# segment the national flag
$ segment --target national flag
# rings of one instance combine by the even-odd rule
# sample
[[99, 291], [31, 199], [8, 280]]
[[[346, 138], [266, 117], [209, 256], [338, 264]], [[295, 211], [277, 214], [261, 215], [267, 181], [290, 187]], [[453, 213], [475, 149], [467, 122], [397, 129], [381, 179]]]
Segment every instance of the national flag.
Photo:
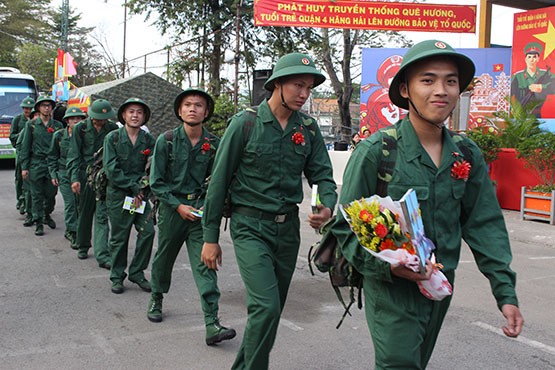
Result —
[[63, 77], [64, 73], [63, 69], [64, 57], [64, 51], [58, 48], [57, 50], [56, 67], [55, 80], [56, 80]]
[[494, 64], [493, 67], [493, 71], [496, 72], [500, 72], [504, 71], [504, 64]]

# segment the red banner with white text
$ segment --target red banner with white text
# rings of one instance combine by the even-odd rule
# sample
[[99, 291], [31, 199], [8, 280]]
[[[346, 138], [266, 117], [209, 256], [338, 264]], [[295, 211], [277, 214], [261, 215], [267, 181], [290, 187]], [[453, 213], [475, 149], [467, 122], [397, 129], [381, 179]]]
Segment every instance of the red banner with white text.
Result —
[[294, 1], [254, 0], [254, 7], [255, 26], [286, 26], [332, 28], [365, 29], [400, 31], [471, 33], [476, 33], [476, 5], [453, 5], [366, 1], [338, 0], [298, 0]]

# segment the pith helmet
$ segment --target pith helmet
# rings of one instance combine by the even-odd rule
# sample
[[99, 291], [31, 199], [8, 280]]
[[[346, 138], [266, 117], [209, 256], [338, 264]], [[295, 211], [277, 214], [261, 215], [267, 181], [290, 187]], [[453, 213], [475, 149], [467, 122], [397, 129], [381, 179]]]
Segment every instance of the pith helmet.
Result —
[[283, 56], [277, 61], [272, 73], [268, 80], [265, 82], [264, 87], [266, 90], [273, 91], [274, 87], [274, 83], [276, 79], [287, 76], [303, 74], [309, 74], [314, 76], [314, 88], [324, 82], [326, 78], [322, 73], [317, 70], [313, 61], [308, 55], [301, 53], [291, 53]]
[[25, 98], [24, 98], [21, 103], [20, 106], [22, 108], [34, 108], [35, 104], [35, 100], [31, 97], [29, 96]]
[[145, 120], [143, 124], [143, 125], [147, 123], [149, 120], [151, 115], [151, 111], [148, 105], [142, 100], [138, 98], [128, 98], [119, 108], [117, 114], [118, 119], [120, 123], [125, 124], [125, 122], [123, 118], [123, 113], [126, 107], [130, 105], [131, 104], [136, 104], [140, 105], [144, 108], [145, 114]]
[[64, 122], [67, 118], [74, 117], [80, 117], [85, 118], [86, 116], [79, 107], [69, 107], [66, 111], [64, 116], [63, 117]]
[[475, 66], [471, 59], [464, 55], [455, 51], [452, 47], [442, 41], [434, 40], [427, 40], [417, 44], [408, 50], [403, 59], [400, 69], [392, 80], [389, 90], [389, 96], [391, 101], [397, 106], [408, 110], [408, 99], [401, 96], [399, 87], [405, 80], [406, 71], [409, 66], [424, 59], [434, 57], [447, 56], [457, 64], [459, 75], [459, 87], [461, 94], [470, 83], [474, 77], [475, 71]]
[[174, 112], [178, 119], [182, 120], [179, 114], [179, 111], [183, 98], [189, 95], [198, 95], [202, 96], [206, 99], [208, 107], [208, 113], [207, 117], [202, 121], [204, 122], [210, 119], [214, 111], [215, 103], [213, 99], [207, 92], [200, 88], [188, 88], [182, 92], [175, 98], [174, 105]]
[[108, 119], [113, 118], [116, 114], [112, 107], [108, 101], [104, 99], [99, 99], [94, 101], [91, 105], [88, 110], [89, 117], [93, 119], [104, 120]]
[[46, 102], [50, 103], [53, 109], [56, 105], [56, 102], [52, 99], [50, 97], [43, 95], [38, 98], [34, 105], [34, 109], [39, 112], [38, 107], [39, 107], [41, 103]]

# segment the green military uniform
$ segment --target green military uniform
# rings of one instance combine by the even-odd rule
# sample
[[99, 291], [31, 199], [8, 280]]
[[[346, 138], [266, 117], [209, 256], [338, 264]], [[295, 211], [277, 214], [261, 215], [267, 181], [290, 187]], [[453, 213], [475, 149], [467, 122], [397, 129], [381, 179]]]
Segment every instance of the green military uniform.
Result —
[[[24, 225], [27, 226], [32, 226], [33, 222], [32, 209], [32, 203], [31, 192], [30, 181], [23, 181], [22, 186], [22, 195], [23, 201], [20, 207], [20, 214], [26, 214], [26, 217]], [[20, 153], [23, 140], [23, 128], [16, 140], [16, 153], [18, 153]], [[20, 175], [21, 173], [21, 158], [20, 154], [18, 154], [17, 159]], [[24, 124], [26, 124], [30, 121], [28, 121]]]
[[[436, 245], [435, 255], [449, 281], [454, 285], [455, 271], [459, 261], [462, 237], [470, 247], [480, 270], [488, 279], [499, 308], [506, 304], [518, 305], [515, 290], [515, 273], [510, 269], [511, 253], [503, 216], [495, 195], [481, 152], [473, 142], [460, 136], [451, 137], [447, 129], [442, 127], [442, 151], [438, 168], [422, 145], [410, 120], [411, 113], [396, 125], [397, 139], [396, 159], [387, 188], [387, 194], [398, 201], [410, 187], [416, 191], [426, 236]], [[421, 294], [416, 283], [393, 275], [390, 264], [374, 257], [362, 248], [343, 216], [339, 214], [332, 230], [337, 237], [344, 256], [363, 276], [366, 317], [374, 345], [376, 369], [425, 369], [430, 358], [443, 321], [451, 301], [451, 296], [439, 301], [432, 301]], [[341, 205], [378, 193], [378, 171], [382, 160], [388, 162], [387, 151], [382, 148], [384, 128], [360, 143], [352, 154], [345, 170], [340, 199]], [[474, 75], [474, 64], [467, 56], [457, 53], [445, 43], [433, 39], [417, 44], [407, 52], [400, 70], [392, 82], [389, 94], [393, 103], [408, 110], [409, 100], [400, 94], [400, 84], [404, 82], [406, 67], [430, 57], [448, 58], [458, 65], [460, 92], [466, 88]], [[472, 166], [467, 180], [452, 176], [454, 161], [466, 161]], [[462, 154], [459, 145], [468, 149]], [[458, 146], [455, 140], [463, 140]]]
[[[198, 210], [203, 206], [204, 199], [200, 198], [202, 186], [206, 178], [210, 173], [214, 155], [219, 143], [219, 138], [211, 134], [204, 128], [199, 141], [193, 148], [182, 124], [173, 130], [172, 140], [169, 144], [164, 134], [160, 135], [156, 143], [150, 177], [150, 188], [160, 201], [159, 212], [159, 224], [158, 249], [153, 259], [151, 277], [152, 294], [168, 293], [171, 283], [173, 266], [183, 243], [186, 243], [190, 263], [193, 275], [201, 300], [201, 305], [204, 315], [205, 324], [209, 325], [218, 319], [220, 293], [217, 283], [217, 275], [215, 271], [207, 268], [201, 261], [201, 254], [203, 242], [201, 221], [192, 222], [187, 220], [183, 220], [176, 210], [180, 204], [190, 205]], [[202, 147], [205, 142], [210, 142], [210, 150], [203, 152]]]
[[[29, 171], [29, 177], [31, 192], [33, 221], [37, 224], [37, 235], [43, 235], [39, 231], [42, 227], [43, 222], [48, 220], [55, 207], [55, 197], [58, 189], [52, 184], [48, 170], [47, 157], [54, 132], [63, 128], [63, 123], [51, 119], [45, 124], [40, 117], [30, 121], [25, 126], [21, 146], [21, 169]], [[44, 101], [54, 103], [50, 98], [40, 97], [35, 104], [35, 110]]]
[[99, 265], [103, 266], [111, 261], [110, 251], [108, 246], [109, 230], [107, 211], [105, 201], [97, 201], [94, 190], [86, 182], [86, 168], [94, 162], [93, 154], [102, 147], [104, 139], [109, 132], [118, 129], [117, 123], [108, 121], [98, 132], [91, 121], [92, 118], [105, 119], [112, 118], [115, 114], [107, 100], [99, 99], [94, 102], [89, 109], [89, 118], [75, 125], [67, 158], [67, 167], [71, 183], [80, 182], [81, 186], [81, 192], [78, 198], [78, 212], [77, 237], [78, 257], [82, 259], [87, 258], [87, 251], [91, 247], [92, 225], [94, 215], [94, 254]]
[[[337, 198], [330, 160], [322, 136], [315, 120], [304, 114], [293, 111], [284, 131], [278, 123], [265, 100], [259, 106], [255, 124], [246, 143], [243, 128], [247, 115], [243, 111], [232, 118], [223, 138], [216, 156], [203, 219], [205, 242], [218, 243], [224, 198], [229, 188], [233, 210], [230, 226], [236, 257], [247, 292], [248, 319], [242, 344], [234, 364], [233, 369], [268, 369], [269, 357], [296, 263], [300, 240], [300, 224], [297, 205], [303, 200], [302, 179], [303, 171], [310, 184], [318, 184], [321, 201], [325, 207], [334, 208]], [[304, 145], [294, 143], [291, 136], [300, 132], [304, 137]]]
[[[17, 204], [17, 209], [19, 209], [21, 214], [25, 213], [23, 185], [23, 180], [21, 174], [21, 166], [20, 161], [17, 157], [17, 141], [19, 134], [23, 131], [25, 124], [29, 119], [23, 113], [13, 118], [11, 124], [9, 138], [12, 145], [16, 150], [15, 184]], [[21, 102], [20, 107], [23, 108], [33, 108], [35, 104], [35, 100], [31, 97], [27, 97]]]
[[[536, 68], [536, 72], [532, 74], [526, 69], [514, 73], [511, 82], [511, 94], [519, 102], [523, 105], [533, 102], [537, 103], [537, 105], [534, 109], [534, 114], [539, 118], [541, 114], [541, 109], [548, 95], [555, 93], [555, 79], [553, 74], [548, 70]], [[540, 44], [536, 42], [532, 42], [527, 44], [524, 49], [524, 54], [534, 54], [539, 56], [543, 50]], [[529, 88], [531, 84], [541, 84], [543, 90], [539, 93], [531, 92]]]
[[[58, 181], [58, 185], [64, 201], [64, 223], [66, 228], [65, 237], [72, 243], [72, 247], [76, 247], [75, 242], [77, 227], [77, 221], [78, 217], [75, 194], [72, 192], [71, 185], [66, 165], [67, 163], [67, 156], [71, 142], [71, 135], [68, 127], [54, 133], [48, 157], [49, 170], [51, 179]], [[85, 116], [79, 108], [72, 107], [67, 110], [64, 119], [71, 117], [80, 117], [85, 118]]]
[[148, 266], [150, 259], [155, 233], [150, 204], [145, 196], [146, 205], [144, 213], [132, 212], [122, 209], [126, 197], [136, 197], [142, 189], [140, 183], [145, 173], [145, 167], [149, 156], [154, 149], [155, 139], [149, 134], [142, 130], [139, 131], [135, 144], [131, 143], [125, 126], [111, 132], [105, 138], [103, 156], [104, 167], [108, 180], [106, 202], [111, 229], [110, 243], [111, 255], [111, 267], [110, 280], [121, 284], [126, 277], [126, 273], [129, 238], [132, 225], [138, 231], [134, 256], [129, 267], [129, 281], [140, 283], [145, 280], [144, 271]]

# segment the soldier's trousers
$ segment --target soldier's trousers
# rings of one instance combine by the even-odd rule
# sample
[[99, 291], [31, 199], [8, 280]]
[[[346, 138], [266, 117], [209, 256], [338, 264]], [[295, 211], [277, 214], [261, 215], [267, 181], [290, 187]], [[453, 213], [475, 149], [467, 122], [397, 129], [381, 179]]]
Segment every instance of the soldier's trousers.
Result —
[[53, 212], [55, 205], [55, 199], [57, 192], [57, 188], [52, 183], [45, 163], [41, 163], [39, 166], [32, 162], [31, 161], [29, 172], [30, 189], [32, 204], [32, 213], [33, 219], [38, 223], [42, 223], [45, 216], [49, 215]]
[[64, 220], [66, 231], [76, 232], [77, 228], [77, 224], [78, 216], [76, 200], [75, 194], [72, 192], [71, 185], [70, 181], [65, 170], [60, 170], [58, 173], [58, 186], [64, 202]]
[[94, 237], [93, 248], [95, 257], [99, 264], [103, 264], [111, 261], [110, 249], [108, 243], [109, 239], [109, 228], [107, 211], [105, 201], [96, 201], [94, 190], [83, 181], [81, 183], [81, 193], [78, 198], [78, 203], [77, 244], [78, 249], [87, 251], [91, 246], [92, 229], [93, 219], [94, 217]]
[[264, 370], [269, 367], [269, 356], [275, 340], [282, 310], [285, 304], [290, 283], [295, 269], [300, 241], [300, 224], [297, 214], [282, 224], [233, 213], [230, 226], [237, 261], [242, 279], [246, 287], [248, 317], [242, 343], [233, 365], [232, 369]]
[[134, 225], [137, 232], [137, 238], [134, 255], [129, 267], [129, 276], [130, 280], [137, 281], [144, 279], [144, 271], [148, 266], [151, 255], [155, 233], [150, 204], [147, 202], [144, 213], [132, 213], [122, 208], [126, 194], [122, 192], [110, 187], [107, 192], [106, 204], [110, 223], [111, 233], [110, 237], [111, 265], [110, 280], [115, 281], [123, 281], [127, 275], [125, 271], [127, 264], [130, 234], [132, 228]]
[[[363, 283], [366, 317], [372, 338], [375, 354], [375, 370], [392, 369], [425, 369], [432, 354], [438, 335], [451, 300], [451, 295], [439, 302], [430, 300], [421, 294], [416, 283], [402, 278], [393, 277], [393, 283], [381, 281], [369, 278], [365, 278]], [[452, 284], [454, 273], [446, 274]]]
[[153, 260], [151, 278], [151, 288], [153, 293], [168, 293], [172, 278], [172, 272], [178, 253], [185, 242], [193, 276], [199, 295], [206, 325], [213, 323], [218, 317], [220, 292], [217, 283], [217, 275], [215, 271], [207, 267], [201, 260], [201, 255], [203, 243], [203, 234], [201, 221], [191, 222], [182, 219], [176, 210], [161, 203], [159, 208], [158, 237], [158, 248]]

